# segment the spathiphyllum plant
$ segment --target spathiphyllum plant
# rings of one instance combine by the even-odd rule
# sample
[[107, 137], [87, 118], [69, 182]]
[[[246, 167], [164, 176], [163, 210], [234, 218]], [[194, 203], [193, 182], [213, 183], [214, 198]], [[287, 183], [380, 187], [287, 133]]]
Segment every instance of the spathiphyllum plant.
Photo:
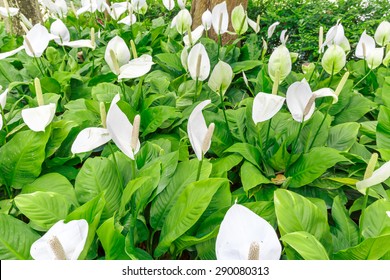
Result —
[[25, 1], [17, 1], [19, 6], [0, 0], [0, 51], [0, 260], [7, 260], [198, 260], [390, 260], [390, 26], [388, 17], [389, 1], [364, 1], [364, 5], [340, 5], [341, 1], [289, 1], [285, 11], [287, 0], [261, 1], [262, 10], [251, 8], [260, 5], [258, 1], [230, 7], [232, 1], [205, 1], [161, 0], [37, 0], [42, 16], [39, 22], [22, 8]]

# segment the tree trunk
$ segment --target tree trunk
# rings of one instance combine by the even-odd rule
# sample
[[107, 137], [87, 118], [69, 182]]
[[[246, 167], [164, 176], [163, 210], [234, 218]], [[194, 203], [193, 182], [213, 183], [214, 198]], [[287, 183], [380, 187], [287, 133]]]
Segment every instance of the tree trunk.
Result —
[[[192, 0], [191, 13], [193, 19], [192, 30], [199, 26], [202, 22], [201, 18], [203, 13], [208, 9], [212, 12], [213, 7], [221, 2], [226, 1], [229, 17], [229, 25], [228, 30], [233, 31], [231, 23], [231, 11], [238, 5], [242, 4], [245, 10], [247, 8], [248, 0]], [[222, 43], [224, 44], [236, 38], [237, 37], [226, 33], [222, 35]], [[209, 36], [215, 40], [217, 40], [217, 34], [213, 31], [213, 27], [209, 31]]]
[[[20, 9], [19, 13], [21, 13], [35, 25], [37, 23], [42, 22], [42, 16], [39, 5], [38, 0], [8, 0], [9, 6], [12, 7], [17, 7]], [[19, 35], [24, 35], [25, 33], [19, 23], [20, 19], [19, 15], [14, 17], [13, 17], [12, 21], [13, 27], [13, 32]], [[9, 24], [7, 24], [8, 28], [9, 31]]]

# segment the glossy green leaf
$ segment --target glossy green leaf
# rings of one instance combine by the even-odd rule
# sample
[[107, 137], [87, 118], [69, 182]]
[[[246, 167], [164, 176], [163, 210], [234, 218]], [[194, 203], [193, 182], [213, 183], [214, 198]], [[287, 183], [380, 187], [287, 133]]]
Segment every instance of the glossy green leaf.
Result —
[[246, 160], [242, 166], [241, 165], [240, 175], [243, 188], [246, 192], [255, 187], [262, 184], [266, 184], [271, 183], [271, 181], [261, 173], [261, 171], [255, 166], [247, 161]]
[[364, 213], [364, 218], [365, 219], [361, 220], [362, 234], [365, 238], [374, 238], [383, 235], [390, 235], [390, 217], [385, 213], [390, 210], [390, 202], [382, 199], [376, 201], [367, 207]]
[[350, 123], [345, 123], [334, 126], [330, 128], [327, 142], [327, 146], [335, 149], [340, 151], [344, 151], [347, 152], [352, 146], [356, 141], [357, 135], [359, 131], [360, 126], [358, 123], [348, 122]]
[[307, 232], [301, 231], [289, 233], [281, 237], [281, 240], [286, 243], [299, 253], [305, 260], [329, 260], [328, 254], [321, 243], [311, 234]]
[[260, 168], [260, 164], [261, 158], [259, 150], [254, 146], [246, 143], [236, 143], [226, 150], [225, 149], [225, 153], [236, 153], [240, 155], [248, 161], [257, 167]]
[[382, 157], [386, 160], [390, 160], [390, 109], [384, 106], [381, 106], [379, 111], [377, 128], [376, 129], [376, 133], [377, 147], [380, 149]]

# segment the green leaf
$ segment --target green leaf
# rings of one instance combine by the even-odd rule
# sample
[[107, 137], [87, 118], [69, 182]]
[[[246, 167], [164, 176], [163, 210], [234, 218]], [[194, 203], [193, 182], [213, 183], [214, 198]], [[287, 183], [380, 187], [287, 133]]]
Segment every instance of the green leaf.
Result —
[[71, 205], [70, 201], [64, 196], [60, 194], [51, 192], [44, 192], [38, 191], [33, 193], [27, 194], [20, 194], [14, 199], [15, 203], [18, 208], [24, 215], [30, 219], [31, 226], [36, 229], [42, 231], [46, 231], [50, 229], [54, 224], [60, 220], [64, 219], [67, 215]]
[[179, 76], [184, 73], [184, 69], [181, 63], [181, 61], [178, 55], [177, 54], [167, 53], [163, 53], [153, 56], [154, 61], [165, 71], [174, 75], [175, 76]]
[[125, 253], [125, 236], [122, 235], [120, 230], [116, 229], [114, 223], [114, 216], [104, 222], [96, 231], [105, 253], [105, 260], [130, 260], [129, 256]]
[[121, 91], [120, 87], [111, 83], [100, 83], [93, 87], [91, 92], [93, 99], [102, 102], [110, 103], [116, 94], [120, 93]]
[[61, 86], [56, 79], [48, 77], [44, 77], [40, 79], [42, 90], [43, 93], [60, 93], [61, 91]]
[[247, 161], [244, 161], [244, 164], [241, 166], [240, 175], [244, 191], [246, 192], [255, 187], [262, 184], [266, 184], [271, 183], [271, 181], [263, 175], [257, 167]]
[[371, 111], [377, 107], [376, 103], [363, 96], [359, 94], [354, 94], [350, 99], [350, 100], [348, 104], [340, 113], [336, 115], [334, 120], [334, 124], [339, 124], [347, 122], [353, 122], [357, 121], [361, 118], [367, 113]]
[[338, 260], [378, 260], [390, 251], [390, 235], [384, 235], [374, 238], [369, 238], [365, 240], [361, 243], [354, 247], [343, 250], [338, 252], [334, 254], [333, 259]]
[[245, 60], [247, 61], [242, 61], [234, 63], [231, 66], [233, 70], [234, 74], [235, 73], [243, 72], [251, 70], [256, 67], [262, 65], [262, 62], [258, 60]]
[[334, 126], [330, 128], [327, 142], [327, 146], [335, 149], [340, 151], [344, 151], [347, 152], [357, 140], [357, 135], [359, 131], [360, 126], [359, 124], [354, 122], [349, 122], [351, 123], [345, 123]]
[[211, 178], [190, 184], [181, 194], [167, 216], [160, 235], [160, 241], [154, 253], [155, 256], [158, 257], [165, 253], [173, 242], [182, 235], [196, 223], [206, 209], [215, 193], [217, 192], [219, 188], [228, 183], [228, 179]]
[[27, 225], [23, 222], [9, 215], [4, 214], [0, 214], [0, 260], [26, 260], [31, 259], [30, 252], [30, 247], [40, 236]]
[[359, 231], [357, 225], [353, 222], [344, 206], [341, 201], [340, 196], [338, 196], [333, 200], [332, 211], [332, 216], [337, 228], [343, 236], [346, 241], [347, 241], [348, 247], [352, 247], [357, 245], [359, 240]]
[[337, 163], [341, 161], [346, 161], [347, 159], [339, 154], [337, 150], [331, 148], [323, 147], [317, 147], [312, 149], [309, 153], [304, 154], [288, 169], [286, 173], [286, 177], [291, 177], [289, 187], [294, 188], [301, 187], [308, 184], [312, 182], [323, 174], [329, 168], [333, 167]]
[[329, 260], [328, 254], [321, 243], [311, 234], [307, 232], [301, 231], [289, 233], [280, 238], [281, 240], [286, 243], [299, 253], [305, 260]]
[[[151, 226], [155, 229], [161, 229], [163, 225], [167, 215], [170, 211], [177, 199], [186, 187], [190, 184], [196, 181], [197, 174], [199, 163], [198, 159], [194, 159], [190, 161], [180, 162], [177, 167], [176, 171], [167, 187], [159, 194], [153, 202], [151, 207], [150, 218], [150, 222]], [[206, 159], [203, 162], [199, 180], [203, 180], [209, 177], [211, 172], [212, 166]]]
[[181, 117], [181, 113], [178, 112], [175, 107], [163, 106], [156, 107], [151, 107], [145, 110], [141, 114], [143, 133], [142, 134], [143, 137], [155, 131], [159, 128], [166, 128], [172, 125], [175, 120]]
[[212, 170], [211, 177], [226, 177], [222, 175], [229, 171], [234, 167], [236, 166], [242, 161], [243, 157], [239, 155], [235, 154], [232, 154], [225, 157], [219, 158], [218, 158], [212, 161]]
[[382, 235], [386, 235], [390, 234], [390, 218], [387, 216], [386, 211], [390, 211], [390, 202], [382, 199], [376, 201], [370, 205], [365, 209], [364, 215], [364, 219], [362, 221], [361, 219], [362, 235], [366, 238], [372, 238], [377, 237]]
[[56, 193], [62, 195], [67, 198], [67, 200], [73, 204], [73, 205], [78, 206], [77, 198], [72, 184], [69, 181], [69, 180], [60, 174], [56, 173], [50, 173], [42, 176], [37, 179], [33, 182], [24, 186], [22, 190], [22, 194], [28, 194], [33, 193], [37, 191], [47, 192], [51, 192]]
[[132, 197], [137, 190], [143, 187], [150, 182], [152, 178], [147, 176], [137, 178], [133, 180], [129, 181], [126, 187], [123, 191], [123, 193], [121, 197], [121, 200], [119, 210], [119, 216], [122, 217], [125, 215], [126, 210], [127, 206], [130, 202]]
[[259, 165], [261, 158], [259, 150], [254, 146], [246, 143], [236, 143], [230, 147], [226, 150], [225, 149], [224, 153], [237, 153], [247, 160], [248, 161], [260, 169], [260, 165]]
[[113, 214], [119, 207], [122, 190], [114, 163], [110, 159], [99, 157], [89, 158], [80, 170], [75, 183], [75, 189], [79, 202], [82, 204], [89, 201], [97, 196], [104, 191], [104, 195], [106, 202], [106, 207], [102, 217], [106, 218], [111, 217]]
[[89, 226], [88, 234], [87, 238], [86, 243], [82, 252], [79, 257], [79, 259], [85, 259], [92, 244], [94, 240], [95, 233], [97, 228], [100, 223], [101, 217], [106, 203], [104, 199], [103, 194], [102, 194], [86, 203], [69, 214], [65, 220], [65, 222], [70, 222], [68, 221], [75, 220], [84, 219], [88, 222]]
[[331, 237], [326, 212], [324, 212], [312, 202], [306, 198], [291, 191], [279, 189], [274, 192], [275, 210], [280, 232], [282, 236], [289, 233], [300, 231], [304, 231], [310, 233], [320, 241], [329, 252], [331, 249]]
[[0, 148], [0, 183], [2, 180], [4, 184], [19, 189], [25, 184], [33, 181], [37, 178], [41, 171], [41, 166], [45, 158], [45, 147], [50, 134], [50, 130], [48, 127], [45, 132], [22, 131], [18, 133], [8, 142]]
[[46, 148], [46, 157], [50, 157], [51, 156], [58, 150], [59, 150], [62, 144], [68, 136], [72, 130], [74, 128], [78, 126], [78, 123], [77, 123], [73, 121], [59, 120], [61, 121], [53, 122], [52, 125], [52, 133], [48, 141]]
[[384, 106], [380, 106], [380, 108], [378, 118], [378, 122], [376, 130], [376, 134], [377, 146], [380, 150], [382, 158], [387, 161], [390, 160], [390, 109]]

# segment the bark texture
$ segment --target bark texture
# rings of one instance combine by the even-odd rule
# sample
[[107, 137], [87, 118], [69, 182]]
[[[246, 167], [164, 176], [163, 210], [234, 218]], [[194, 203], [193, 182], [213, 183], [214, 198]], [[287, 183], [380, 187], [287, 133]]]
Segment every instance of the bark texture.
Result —
[[[201, 18], [203, 13], [208, 9], [212, 12], [213, 7], [221, 2], [226, 1], [229, 17], [229, 26], [228, 30], [233, 31], [231, 23], [231, 12], [233, 8], [241, 4], [243, 5], [244, 9], [247, 9], [248, 0], [192, 0], [191, 15], [193, 20], [192, 29], [194, 29], [199, 26], [202, 22]], [[226, 34], [226, 33], [222, 35], [222, 40], [223, 44], [235, 39], [237, 36]], [[209, 32], [209, 36], [215, 40], [217, 40], [217, 33], [216, 35], [212, 27]]]
[[[39, 6], [38, 0], [8, 0], [9, 6], [12, 7], [17, 7], [20, 9], [19, 13], [21, 13], [34, 24], [41, 22], [42, 22], [42, 15]], [[20, 22], [20, 18], [19, 16], [15, 16], [12, 20], [13, 20], [13, 32], [20, 35], [24, 35], [24, 31], [20, 25], [19, 22]]]

